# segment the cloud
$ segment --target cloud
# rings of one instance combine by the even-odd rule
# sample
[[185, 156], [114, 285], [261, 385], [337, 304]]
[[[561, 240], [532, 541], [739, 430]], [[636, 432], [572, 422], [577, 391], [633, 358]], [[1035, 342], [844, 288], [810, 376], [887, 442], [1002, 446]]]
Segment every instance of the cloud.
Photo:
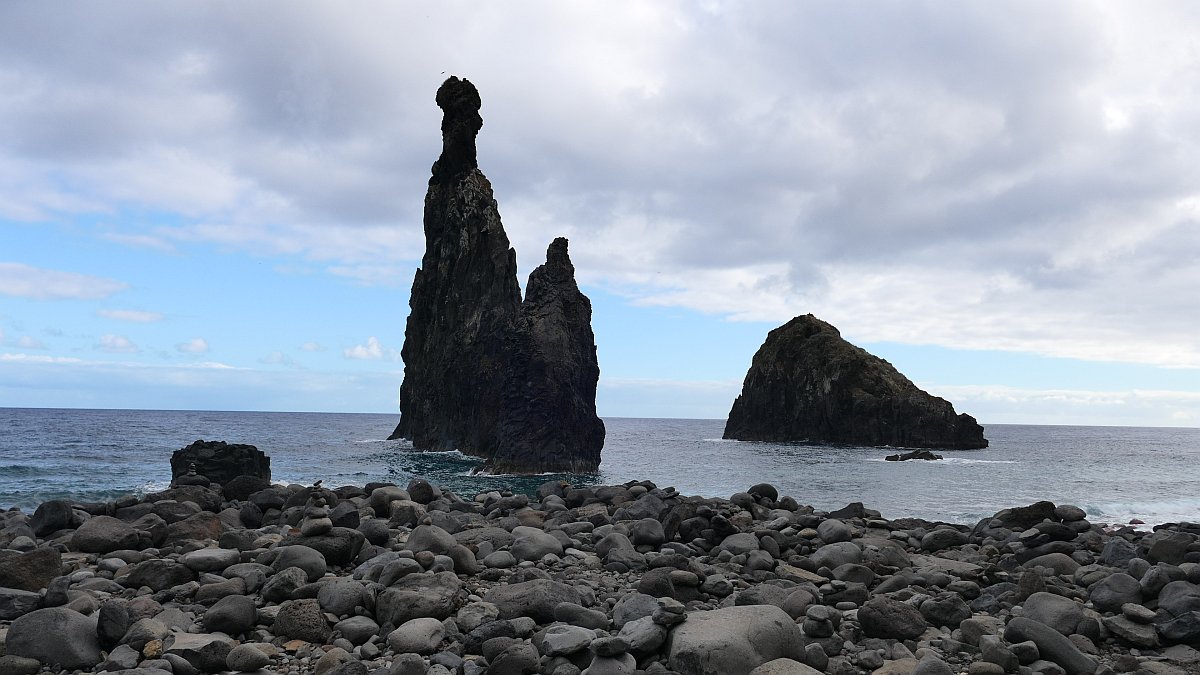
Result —
[[147, 234], [136, 234], [112, 232], [106, 232], [99, 235], [102, 239], [127, 246], [154, 250], [165, 253], [176, 253], [177, 249], [172, 243], [158, 236]]
[[60, 357], [44, 355], [36, 355], [5, 353], [0, 354], [0, 361], [14, 363], [57, 364], [77, 364], [82, 363], [82, 360], [74, 357]]
[[[109, 241], [167, 251], [202, 246], [317, 262], [326, 272], [368, 285], [405, 284], [423, 248], [420, 199], [440, 142], [433, 93], [446, 71], [468, 76], [483, 94], [480, 166], [490, 178], [525, 274], [554, 235], [568, 235], [580, 279], [647, 306], [688, 307], [735, 320], [775, 322], [811, 310], [858, 338], [1190, 367], [1200, 364], [1194, 317], [1200, 315], [1200, 176], [1194, 82], [1200, 54], [1161, 46], [1187, 44], [1200, 27], [1200, 16], [1185, 5], [1055, 4], [861, 6], [786, 2], [612, 5], [601, 2], [529, 4], [464, 12], [457, 6], [380, 5], [362, 13], [267, 2], [254, 8], [90, 8], [62, 15], [14, 5], [0, 9], [0, 87], [10, 94], [0, 116], [13, 141], [0, 154], [0, 215], [33, 222], [73, 215], [109, 217], [123, 210], [171, 213], [167, 223], [104, 232]], [[46, 284], [20, 285], [0, 268], [0, 292], [25, 297]], [[73, 284], [105, 298], [124, 285]], [[98, 45], [96, 26], [123, 40]], [[408, 26], [410, 39], [394, 40], [396, 25]]]
[[46, 349], [46, 346], [38, 340], [28, 335], [24, 335], [16, 340], [15, 346], [24, 349]]
[[0, 294], [37, 300], [62, 299], [93, 300], [105, 298], [127, 288], [126, 284], [112, 279], [70, 272], [38, 268], [21, 263], [7, 262], [0, 262]]
[[374, 336], [370, 336], [365, 345], [360, 344], [343, 350], [344, 357], [348, 359], [367, 360], [397, 360], [400, 354], [395, 350], [391, 348], [386, 348], [382, 346], [378, 338]]
[[292, 358], [283, 352], [277, 350], [259, 359], [259, 363], [267, 365], [280, 365], [293, 368], [298, 368], [299, 366]]
[[137, 310], [103, 309], [96, 312], [97, 315], [105, 318], [122, 321], [145, 323], [157, 322], [165, 319], [164, 315], [158, 312]]
[[310, 341], [305, 343], [299, 348], [303, 351], [310, 352], [322, 352], [327, 350], [327, 348], [316, 342]]
[[[207, 409], [217, 400], [226, 410], [245, 410], [357, 412], [394, 412], [394, 406], [385, 406], [380, 402], [395, 401], [398, 374], [391, 372], [346, 373], [293, 370], [235, 368], [220, 363], [172, 364], [115, 363], [58, 357], [0, 353], [0, 363], [4, 364], [4, 377], [0, 378], [0, 406], [10, 406], [155, 409]], [[383, 438], [396, 423], [390, 415], [379, 424], [388, 427], [377, 432], [363, 432], [365, 438]]]
[[95, 346], [98, 350], [110, 353], [137, 353], [141, 350], [126, 337], [112, 334], [104, 334]]
[[1150, 426], [1200, 426], [1200, 391], [1186, 391], [1134, 389], [1123, 390], [1045, 389], [1023, 388], [998, 385], [930, 385], [928, 391], [954, 402], [957, 411], [966, 412], [987, 423], [1071, 424]]
[[182, 353], [197, 354], [207, 353], [210, 349], [208, 342], [203, 338], [197, 337], [177, 345], [177, 350]]

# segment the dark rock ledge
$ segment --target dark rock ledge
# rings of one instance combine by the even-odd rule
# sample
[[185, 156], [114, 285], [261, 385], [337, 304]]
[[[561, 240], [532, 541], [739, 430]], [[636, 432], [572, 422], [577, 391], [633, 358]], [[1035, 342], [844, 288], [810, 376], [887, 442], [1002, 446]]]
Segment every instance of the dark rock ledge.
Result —
[[403, 487], [384, 483], [328, 488], [272, 485], [233, 501], [217, 487], [183, 485], [167, 492], [94, 504], [47, 501], [30, 514], [13, 509], [0, 515], [0, 673], [109, 671], [153, 675], [227, 671], [344, 675], [694, 673], [735, 675], [821, 672], [841, 675], [1125, 673], [1169, 675], [1198, 672], [1200, 636], [1200, 523], [1170, 524], [1149, 533], [1091, 523], [1080, 508], [1043, 502], [1002, 511], [971, 526], [886, 517], [857, 503], [827, 514], [761, 484], [725, 499], [686, 496], [646, 481], [588, 488], [547, 482], [533, 496], [496, 492], [464, 497], [417, 479]]

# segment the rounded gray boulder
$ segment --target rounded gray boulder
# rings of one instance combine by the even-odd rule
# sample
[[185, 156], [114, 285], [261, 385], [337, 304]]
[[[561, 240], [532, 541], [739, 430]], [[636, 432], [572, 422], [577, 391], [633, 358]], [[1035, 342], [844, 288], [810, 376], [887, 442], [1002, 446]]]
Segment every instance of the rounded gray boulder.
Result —
[[733, 607], [689, 613], [686, 620], [673, 630], [670, 637], [669, 658], [671, 670], [699, 675], [746, 675], [763, 664], [782, 658], [803, 660], [802, 633], [792, 619], [781, 609], [769, 605]]
[[35, 659], [46, 665], [56, 664], [68, 670], [89, 669], [102, 661], [101, 651], [96, 632], [96, 619], [64, 607], [53, 607], [34, 611], [17, 618], [10, 626], [5, 643], [7, 654]]

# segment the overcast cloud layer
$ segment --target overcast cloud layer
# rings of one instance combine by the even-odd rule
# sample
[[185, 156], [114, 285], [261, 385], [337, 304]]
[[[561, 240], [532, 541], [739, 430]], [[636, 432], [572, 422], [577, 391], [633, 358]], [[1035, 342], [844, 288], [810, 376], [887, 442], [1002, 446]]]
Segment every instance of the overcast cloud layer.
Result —
[[[527, 272], [552, 236], [568, 235], [581, 281], [646, 305], [687, 307], [738, 320], [780, 321], [812, 311], [858, 341], [884, 341], [1190, 368], [1200, 367], [1200, 41], [1200, 8], [1190, 3], [655, 3], [236, 3], [3, 4], [0, 17], [0, 218], [26, 227], [88, 217], [105, 240], [166, 253], [201, 241], [264, 255], [292, 255], [363, 284], [407, 287], [422, 249], [419, 196], [440, 146], [433, 92], [449, 73], [468, 77], [483, 94], [480, 166], [493, 181], [509, 235]], [[89, 280], [72, 270], [23, 269], [14, 261], [0, 265], [0, 293], [21, 289], [20, 274], [41, 274], [43, 296]], [[119, 278], [87, 284], [93, 296], [121, 289]], [[107, 336], [112, 349], [137, 349]], [[370, 358], [378, 342], [354, 356]]]

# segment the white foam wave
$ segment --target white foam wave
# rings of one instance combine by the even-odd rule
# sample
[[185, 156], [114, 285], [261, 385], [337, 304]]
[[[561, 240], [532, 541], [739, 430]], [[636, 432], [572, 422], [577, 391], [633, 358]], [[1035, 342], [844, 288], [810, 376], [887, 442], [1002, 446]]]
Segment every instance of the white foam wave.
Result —
[[1136, 519], [1144, 522], [1144, 528], [1163, 523], [1187, 521], [1192, 522], [1200, 522], [1200, 498], [1187, 498], [1178, 500], [1122, 502], [1104, 502], [1082, 505], [1090, 521], [1114, 524], [1127, 524]]
[[389, 442], [390, 439], [363, 439], [354, 441], [354, 443], [362, 444], [371, 443], [380, 443]]
[[137, 491], [143, 494], [149, 494], [164, 491], [170, 488], [170, 481], [147, 481], [138, 487]]
[[704, 438], [700, 440], [704, 442], [719, 443], [736, 443], [741, 442], [736, 439], [716, 438]]
[[459, 473], [460, 476], [486, 478], [502, 478], [506, 479], [519, 478], [525, 478], [537, 476], [546, 476], [559, 475], [553, 472], [545, 472], [534, 474], [491, 473], [485, 469], [477, 471], [470, 471]]
[[440, 451], [426, 451], [412, 450], [409, 454], [418, 455], [431, 455], [442, 456], [457, 459], [472, 461], [482, 461], [482, 458], [467, 455], [458, 450]]
[[[1021, 463], [1015, 460], [991, 460], [975, 459], [952, 457], [945, 457], [941, 460], [906, 460], [904, 463], [910, 464], [915, 463], [918, 465], [925, 464], [931, 465], [962, 464], [1016, 464]], [[873, 462], [882, 462], [889, 461], [882, 458], [866, 458], [862, 461]], [[887, 462], [890, 463], [902, 463], [900, 462]]]

